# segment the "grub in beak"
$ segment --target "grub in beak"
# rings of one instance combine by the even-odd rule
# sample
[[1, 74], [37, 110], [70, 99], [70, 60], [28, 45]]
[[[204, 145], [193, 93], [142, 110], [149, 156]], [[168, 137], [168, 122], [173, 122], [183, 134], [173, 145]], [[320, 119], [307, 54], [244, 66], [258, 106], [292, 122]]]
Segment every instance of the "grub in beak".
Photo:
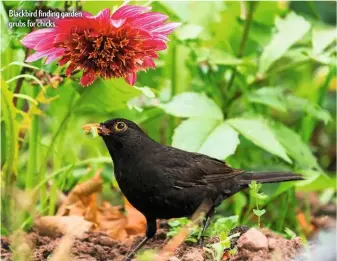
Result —
[[99, 135], [109, 135], [111, 132], [111, 130], [110, 130], [103, 125], [102, 124], [94, 123], [89, 123], [91, 124], [86, 124], [82, 126], [82, 130], [83, 128], [86, 134], [92, 134], [94, 138], [95, 137]]

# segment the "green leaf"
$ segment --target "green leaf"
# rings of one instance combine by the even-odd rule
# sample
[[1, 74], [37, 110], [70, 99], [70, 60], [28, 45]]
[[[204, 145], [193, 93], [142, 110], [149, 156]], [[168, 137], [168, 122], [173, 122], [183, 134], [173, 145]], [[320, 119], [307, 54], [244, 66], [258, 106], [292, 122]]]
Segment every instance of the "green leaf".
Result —
[[197, 117], [193, 117], [188, 119], [184, 121], [174, 130], [174, 134], [172, 138], [172, 146], [188, 151], [193, 152], [198, 152], [207, 138], [220, 122], [217, 120]]
[[213, 130], [211, 134], [210, 134], [202, 145], [198, 152], [209, 156], [215, 158], [222, 160], [226, 159], [226, 158], [234, 153], [240, 141], [239, 142], [238, 134], [231, 126], [226, 123], [221, 123], [217, 128]]
[[198, 152], [222, 160], [234, 153], [239, 143], [238, 134], [233, 128], [226, 123], [219, 124], [218, 120], [196, 117], [198, 118], [191, 118], [181, 123], [175, 130], [172, 142], [172, 146], [185, 150], [193, 152]]
[[326, 123], [330, 121], [331, 119], [330, 113], [326, 110], [322, 109], [321, 107], [316, 104], [314, 104], [307, 100], [303, 98], [295, 96], [291, 94], [286, 94], [285, 89], [278, 87], [264, 87], [252, 92], [248, 96], [248, 101], [252, 102], [266, 105], [274, 109], [278, 110], [282, 112], [293, 111], [298, 111], [306, 113], [313, 117]]
[[304, 143], [299, 134], [296, 133], [296, 132], [280, 123], [275, 122], [271, 122], [270, 125], [276, 137], [285, 149], [289, 156], [293, 158], [298, 165], [302, 168], [306, 168], [311, 169], [313, 168], [318, 169], [320, 168], [315, 157], [312, 152], [308, 145]]
[[292, 163], [291, 159], [288, 156], [284, 148], [276, 138], [272, 130], [264, 120], [259, 118], [255, 119], [236, 118], [225, 121], [228, 123], [239, 132], [248, 139], [258, 146], [273, 154], [278, 156], [283, 159], [288, 163]]
[[268, 106], [282, 112], [286, 112], [287, 110], [285, 98], [284, 93], [284, 89], [276, 87], [272, 88], [273, 87], [263, 87], [253, 92], [248, 95], [248, 100], [251, 102], [267, 105]]
[[203, 30], [203, 27], [199, 25], [187, 24], [188, 25], [184, 25], [177, 29], [176, 34], [177, 38], [182, 41], [187, 40], [192, 40], [198, 38], [198, 37]]
[[151, 98], [155, 98], [155, 95], [151, 88], [146, 86], [142, 87], [133, 86], [135, 87], [132, 87], [142, 92], [146, 97]]
[[132, 87], [125, 82], [124, 79], [115, 79], [107, 80], [97, 79], [93, 85], [86, 87], [82, 93], [76, 109], [75, 109], [77, 113], [108, 113], [120, 109], [127, 107], [127, 102], [131, 99], [141, 94], [142, 92]]
[[259, 73], [265, 73], [275, 61], [282, 57], [290, 47], [304, 36], [310, 29], [310, 25], [303, 17], [299, 16], [292, 12], [283, 19], [277, 18], [276, 21], [276, 27], [278, 32], [273, 36], [271, 42], [265, 47], [260, 59], [259, 66]]
[[329, 46], [335, 39], [336, 41], [336, 29], [334, 28], [329, 28], [327, 29], [323, 29], [319, 30], [317, 29], [313, 29], [312, 38], [312, 40], [313, 50], [315, 54], [319, 54], [323, 52], [325, 48]]
[[176, 96], [168, 103], [159, 105], [159, 107], [163, 109], [166, 113], [173, 115], [177, 117], [201, 117], [219, 120], [223, 119], [222, 111], [214, 101], [206, 96], [204, 93], [186, 92]]
[[254, 214], [259, 217], [260, 217], [266, 213], [266, 210], [264, 209], [259, 210], [257, 209], [253, 209]]
[[290, 229], [286, 227], [285, 230], [285, 232], [289, 239], [293, 239], [297, 237], [295, 236], [297, 236], [295, 232]]

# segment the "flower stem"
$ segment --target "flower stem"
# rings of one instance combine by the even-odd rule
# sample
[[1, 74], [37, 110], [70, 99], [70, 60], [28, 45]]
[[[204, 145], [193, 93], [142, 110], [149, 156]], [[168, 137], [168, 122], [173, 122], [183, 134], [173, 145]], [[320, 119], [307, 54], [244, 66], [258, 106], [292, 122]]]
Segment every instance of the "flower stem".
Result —
[[[38, 159], [37, 152], [38, 143], [39, 129], [39, 116], [37, 115], [33, 115], [32, 117], [29, 138], [29, 156], [27, 172], [26, 176], [25, 187], [26, 189], [30, 189], [33, 187], [36, 175], [37, 169], [37, 157]], [[33, 96], [35, 99], [40, 91], [40, 89], [36, 87], [34, 88], [33, 89]]]
[[[253, 19], [253, 15], [258, 3], [259, 2], [249, 2], [249, 7], [250, 7], [248, 11], [247, 17], [245, 21], [244, 29], [240, 44], [239, 50], [237, 54], [237, 58], [241, 58], [243, 56], [245, 48], [248, 38], [249, 33]], [[237, 71], [235, 67], [232, 71], [232, 73], [227, 86], [227, 93], [230, 92], [232, 86], [237, 73]]]
[[[45, 156], [43, 161], [42, 162], [39, 173], [38, 178], [39, 176], [39, 182], [40, 182], [46, 179], [47, 166], [47, 162], [50, 154], [53, 150], [55, 144], [58, 137], [70, 119], [72, 114], [72, 110], [70, 108], [67, 113], [63, 119], [57, 130], [53, 136], [50, 144], [48, 148]], [[46, 187], [45, 185], [40, 187], [40, 199], [44, 201], [41, 201], [41, 210], [43, 213], [46, 209], [45, 203], [46, 205], [47, 201], [42, 199], [46, 199], [47, 195]]]

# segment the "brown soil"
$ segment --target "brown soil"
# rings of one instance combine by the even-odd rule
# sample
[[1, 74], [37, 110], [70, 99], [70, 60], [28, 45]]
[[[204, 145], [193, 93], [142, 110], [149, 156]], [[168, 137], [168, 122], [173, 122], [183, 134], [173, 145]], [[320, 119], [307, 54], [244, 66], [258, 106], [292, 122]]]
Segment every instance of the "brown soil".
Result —
[[[131, 238], [123, 242], [111, 239], [108, 235], [100, 232], [88, 232], [83, 237], [75, 239], [70, 251], [73, 261], [121, 261], [131, 248], [138, 243], [141, 237], [137, 237]], [[294, 257], [301, 245], [299, 239], [287, 240], [267, 230], [262, 230], [263, 234], [268, 238], [268, 248], [256, 251], [251, 249], [245, 249], [243, 246], [239, 247], [237, 252], [231, 259], [225, 258], [222, 260], [241, 261], [249, 261], [272, 260], [287, 260]], [[33, 232], [26, 236], [33, 248], [33, 261], [45, 261], [50, 260], [53, 252], [57, 247], [62, 239], [61, 237], [53, 238], [39, 235]], [[170, 257], [169, 261], [205, 261], [212, 260], [210, 252], [204, 250], [196, 244], [191, 244], [185, 243], [175, 250], [174, 256]], [[160, 229], [155, 238], [149, 241], [144, 249], [161, 249], [167, 242], [165, 230]], [[6, 261], [11, 260], [10, 244], [7, 238], [2, 238], [1, 243], [1, 260]], [[214, 238], [210, 240], [213, 244], [218, 239]], [[276, 256], [281, 259], [275, 259]], [[240, 245], [240, 238], [238, 242]]]

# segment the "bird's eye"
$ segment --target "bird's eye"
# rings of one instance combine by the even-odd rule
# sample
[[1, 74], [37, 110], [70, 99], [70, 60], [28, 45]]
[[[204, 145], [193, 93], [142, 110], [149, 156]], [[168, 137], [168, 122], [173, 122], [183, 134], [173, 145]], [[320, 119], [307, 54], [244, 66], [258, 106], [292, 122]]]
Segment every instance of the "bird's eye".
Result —
[[115, 125], [115, 130], [120, 132], [121, 131], [126, 130], [127, 127], [125, 123], [123, 122], [117, 122]]

